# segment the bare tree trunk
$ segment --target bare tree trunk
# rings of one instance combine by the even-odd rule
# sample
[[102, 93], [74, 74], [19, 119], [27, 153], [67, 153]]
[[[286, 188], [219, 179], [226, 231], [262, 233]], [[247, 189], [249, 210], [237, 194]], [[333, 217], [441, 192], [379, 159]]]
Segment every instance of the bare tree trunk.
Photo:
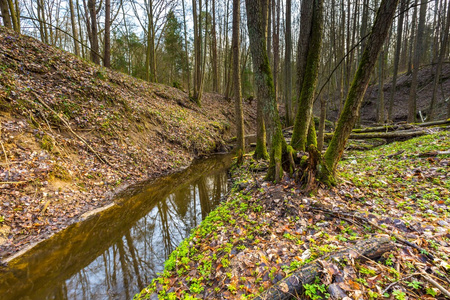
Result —
[[400, 11], [401, 13], [398, 19], [397, 28], [397, 37], [395, 53], [394, 58], [394, 63], [393, 76], [392, 85], [389, 104], [388, 109], [388, 121], [392, 123], [393, 119], [392, 112], [394, 104], [394, 99], [396, 87], [398, 71], [400, 55], [402, 39], [403, 30], [404, 12], [406, 8], [406, 4], [407, 0], [401, 0]]
[[394, 17], [398, 0], [382, 0], [378, 13], [358, 68], [347, 96], [344, 108], [341, 114], [334, 134], [325, 153], [321, 163], [319, 165], [319, 180], [330, 185], [335, 184], [335, 175], [337, 164], [341, 158], [347, 141], [354, 126], [359, 116], [359, 112], [365, 92], [368, 86], [373, 69], [378, 56], [388, 35], [391, 24]]
[[84, 40], [81, 24], [81, 16], [80, 11], [79, 2], [80, 1], [76, 0], [77, 15], [78, 23], [78, 27], [80, 30], [80, 39], [81, 53], [80, 53], [82, 58], [86, 58], [86, 48], [84, 44]]
[[239, 52], [240, 42], [240, 24], [240, 0], [233, 0], [233, 15], [232, 38], [233, 60], [233, 80], [235, 104], [236, 125], [237, 145], [237, 149], [242, 156], [245, 151], [245, 140], [243, 107], [242, 103], [241, 90], [240, 65], [240, 56]]
[[111, 46], [110, 41], [110, 37], [111, 17], [111, 0], [105, 0], [105, 28], [104, 49], [104, 54], [103, 63], [105, 67], [110, 68], [111, 64], [111, 57], [110, 48]]
[[[312, 23], [313, 9], [313, 1], [302, 1], [301, 12], [301, 25], [299, 34], [297, 54], [297, 81], [296, 94], [297, 102], [299, 101], [301, 93], [303, 87], [304, 75], [306, 68], [307, 58], [310, 40]], [[297, 111], [299, 108], [297, 106]]]
[[286, 8], [285, 39], [286, 46], [285, 47], [285, 69], [284, 100], [286, 115], [286, 126], [291, 126], [293, 122], [292, 105], [292, 73], [291, 64], [292, 46], [291, 25], [292, 27], [291, 16], [291, 9], [292, 5], [291, 0], [286, 0]]
[[409, 52], [408, 69], [407, 74], [411, 74], [412, 72], [412, 65], [413, 55], [415, 47], [415, 42], [417, 39], [415, 32], [417, 24], [417, 5], [419, 0], [414, 0], [414, 10], [412, 18], [411, 33], [410, 39]]
[[[443, 37], [444, 37], [442, 42], [435, 73], [434, 81], [433, 86], [433, 92], [429, 110], [430, 121], [433, 121], [435, 117], [435, 107], [437, 96], [437, 90], [439, 83], [442, 70], [442, 66], [444, 58], [446, 54], [447, 47], [449, 39], [450, 17], [450, 6], [447, 9], [447, 17], [445, 21], [445, 27]], [[449, 106], [450, 108], [450, 103]]]
[[216, 29], [216, 13], [215, 0], [212, 0], [212, 29], [211, 33], [212, 37], [212, 58], [213, 80], [213, 91], [217, 93], [218, 91], [219, 93], [219, 87], [218, 66], [217, 50]]
[[384, 61], [384, 55], [385, 51], [383, 49], [380, 53], [379, 58], [379, 80], [378, 95], [377, 116], [377, 122], [381, 124], [383, 124], [385, 119], [385, 115], [384, 94], [384, 72], [385, 74], [384, 68], [385, 70]]
[[0, 0], [0, 9], [2, 14], [3, 26], [8, 27], [6, 28], [12, 29], [12, 25], [11, 18], [9, 13], [8, 4], [7, 0]]
[[201, 63], [202, 59], [201, 50], [201, 43], [202, 45], [201, 38], [201, 0], [199, 0], [200, 11], [198, 15], [197, 10], [197, 5], [195, 0], [193, 0], [193, 7], [194, 29], [194, 45], [195, 61], [194, 84], [194, 92], [193, 99], [199, 106], [201, 102], [200, 96], [201, 94], [200, 90], [201, 84]]
[[278, 99], [278, 78], [279, 58], [279, 48], [280, 40], [279, 36], [280, 22], [280, 0], [277, 0], [277, 3], [273, 0], [273, 56], [273, 75], [275, 95], [276, 99]]
[[191, 95], [190, 86], [190, 80], [191, 82], [190, 73], [189, 59], [188, 48], [187, 29], [186, 19], [185, 4], [185, 0], [182, 0], [183, 17], [184, 29], [184, 36], [185, 52], [185, 56], [186, 64], [184, 70], [184, 71], [187, 76], [187, 87], [189, 97]]
[[[266, 138], [266, 128], [264, 118], [264, 111], [263, 113], [264, 104], [263, 100], [260, 96], [258, 90], [256, 90], [257, 106], [257, 139], [255, 151], [254, 155], [255, 159], [268, 159], [269, 155], [267, 151]], [[261, 19], [262, 24], [261, 25], [265, 41], [267, 42], [268, 36], [268, 29], [269, 3], [268, 5], [269, 0], [262, 0], [261, 3], [262, 7], [261, 11], [262, 15], [261, 14], [262, 21]], [[255, 69], [255, 66], [252, 67]]]
[[325, 125], [327, 105], [326, 100], [324, 96], [320, 96], [320, 101], [321, 107], [320, 105], [321, 110], [319, 123], [319, 127], [317, 139], [317, 147], [319, 151], [322, 151], [324, 145], [324, 141]]
[[416, 96], [418, 81], [418, 74], [420, 63], [420, 59], [422, 54], [424, 34], [425, 21], [427, 4], [427, 0], [421, 0], [418, 28], [417, 29], [417, 36], [415, 44], [414, 57], [412, 75], [412, 79], [409, 98], [408, 113], [408, 117], [407, 121], [411, 123], [415, 122], [416, 108]]
[[80, 56], [80, 52], [78, 38], [78, 30], [77, 25], [75, 19], [75, 11], [73, 3], [73, 0], [69, 0], [70, 18], [71, 18], [72, 32], [73, 37], [74, 49], [75, 55]]
[[88, 5], [90, 17], [91, 33], [91, 54], [90, 52], [92, 62], [99, 65], [100, 63], [100, 58], [98, 54], [99, 52], [98, 34], [97, 25], [97, 18], [96, 5], [95, 0], [88, 0]]
[[11, 19], [14, 31], [20, 33], [20, 20], [17, 12], [13, 2], [11, 1], [13, 0], [7, 0], [9, 8], [10, 13], [10, 17]]

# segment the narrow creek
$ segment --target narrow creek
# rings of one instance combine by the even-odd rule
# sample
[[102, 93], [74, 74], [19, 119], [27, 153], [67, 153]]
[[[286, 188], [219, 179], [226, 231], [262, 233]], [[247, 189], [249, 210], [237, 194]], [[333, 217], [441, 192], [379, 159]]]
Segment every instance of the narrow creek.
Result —
[[134, 295], [148, 284], [163, 269], [166, 258], [177, 246], [206, 216], [219, 202], [228, 189], [227, 178], [227, 170], [231, 164], [231, 155], [219, 155], [196, 162], [184, 171], [154, 181], [133, 186], [122, 193], [111, 207], [81, 222], [75, 224], [34, 247], [23, 255], [9, 262], [6, 268], [0, 267], [0, 296], [1, 300], [18, 299], [132, 299]]

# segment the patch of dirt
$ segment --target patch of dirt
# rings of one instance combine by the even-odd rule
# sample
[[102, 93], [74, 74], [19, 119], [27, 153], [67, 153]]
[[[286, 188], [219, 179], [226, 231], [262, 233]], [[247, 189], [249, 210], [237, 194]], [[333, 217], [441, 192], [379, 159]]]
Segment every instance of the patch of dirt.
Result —
[[[234, 135], [234, 105], [217, 94], [204, 94], [201, 107], [193, 103], [185, 92], [160, 84], [153, 84], [86, 62], [71, 54], [41, 43], [37, 40], [0, 27], [0, 225], [11, 228], [0, 248], [0, 259], [5, 258], [34, 242], [41, 240], [77, 221], [83, 213], [111, 203], [115, 191], [137, 182], [174, 172], [190, 164], [193, 159], [214, 152], [227, 150], [226, 142]], [[249, 133], [255, 129], [255, 105], [245, 105], [246, 128]]]

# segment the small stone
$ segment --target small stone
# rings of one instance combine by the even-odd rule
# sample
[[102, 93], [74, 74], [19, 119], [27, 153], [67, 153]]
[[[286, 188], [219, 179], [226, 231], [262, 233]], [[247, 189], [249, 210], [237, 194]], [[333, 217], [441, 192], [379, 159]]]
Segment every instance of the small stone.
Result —
[[439, 220], [438, 222], [437, 220], [437, 224], [443, 227], [449, 227], [449, 223], [443, 220]]
[[323, 221], [325, 222], [322, 222], [316, 223], [316, 226], [324, 228], [324, 227], [328, 227], [329, 226], [329, 222]]

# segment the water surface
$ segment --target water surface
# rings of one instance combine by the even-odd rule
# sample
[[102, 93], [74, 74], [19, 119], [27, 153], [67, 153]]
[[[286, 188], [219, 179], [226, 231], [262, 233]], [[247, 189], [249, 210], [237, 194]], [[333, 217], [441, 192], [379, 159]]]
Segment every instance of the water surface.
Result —
[[222, 155], [195, 163], [184, 171], [149, 183], [137, 185], [125, 191], [116, 201], [116, 205], [84, 221], [73, 225], [38, 245], [20, 257], [10, 262], [7, 268], [0, 269], [0, 299], [4, 300], [15, 299], [130, 299], [150, 282], [163, 268], [164, 262], [168, 256], [190, 232], [218, 203], [227, 190], [227, 177], [226, 172], [231, 162], [231, 155]]

